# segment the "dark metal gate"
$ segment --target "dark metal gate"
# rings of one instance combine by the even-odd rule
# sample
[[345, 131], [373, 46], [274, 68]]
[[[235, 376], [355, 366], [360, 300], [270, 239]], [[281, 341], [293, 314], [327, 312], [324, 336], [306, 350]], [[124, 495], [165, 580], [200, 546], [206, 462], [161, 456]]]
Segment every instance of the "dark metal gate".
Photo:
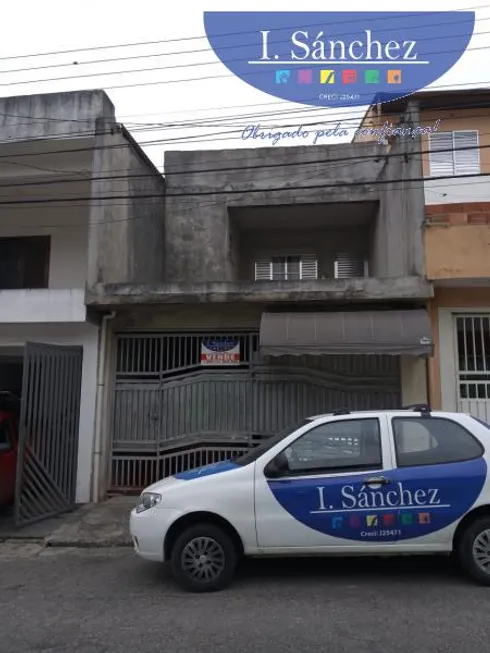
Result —
[[28, 342], [25, 346], [19, 441], [14, 518], [17, 526], [35, 522], [68, 511], [74, 507], [76, 499], [76, 484], [80, 401], [83, 347], [62, 346]]
[[[117, 339], [112, 444], [109, 474], [111, 490], [138, 490], [161, 478], [184, 469], [224, 459], [245, 450], [306, 416], [343, 407], [358, 410], [398, 408], [401, 404], [400, 361], [396, 356], [354, 356], [283, 357], [267, 360], [259, 358], [258, 332], [118, 334]], [[202, 366], [200, 356], [203, 340], [216, 337], [239, 342], [239, 360], [231, 366]]]

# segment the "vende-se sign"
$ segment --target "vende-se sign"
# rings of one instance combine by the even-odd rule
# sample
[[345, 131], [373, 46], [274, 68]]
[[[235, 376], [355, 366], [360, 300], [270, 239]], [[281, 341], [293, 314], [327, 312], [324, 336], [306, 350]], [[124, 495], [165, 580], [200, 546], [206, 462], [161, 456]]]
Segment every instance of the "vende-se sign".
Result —
[[475, 23], [475, 11], [445, 11], [436, 12], [205, 12], [204, 19], [206, 34], [212, 48], [223, 63], [233, 74], [256, 88], [281, 99], [308, 105], [336, 107], [369, 105], [375, 101], [388, 102], [413, 93], [431, 84], [452, 68], [466, 50], [473, 34]]

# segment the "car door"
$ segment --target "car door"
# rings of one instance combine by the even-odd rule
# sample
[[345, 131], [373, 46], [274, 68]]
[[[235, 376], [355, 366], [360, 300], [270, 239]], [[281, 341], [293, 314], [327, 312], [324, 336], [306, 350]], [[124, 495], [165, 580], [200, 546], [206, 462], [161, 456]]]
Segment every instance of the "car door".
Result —
[[[259, 549], [301, 549], [306, 551], [324, 548], [364, 548], [368, 546], [390, 545], [396, 539], [393, 528], [394, 510], [386, 503], [386, 492], [390, 485], [394, 469], [386, 415], [350, 416], [330, 417], [322, 423], [315, 422], [312, 427], [282, 449], [257, 460], [255, 474], [255, 501], [257, 540]], [[277, 476], [277, 468], [282, 465], [285, 469]]]
[[478, 439], [461, 423], [451, 417], [426, 414], [391, 415], [388, 421], [396, 468], [392, 474], [398, 503], [396, 531], [398, 535], [395, 546], [400, 549], [428, 548], [438, 550], [451, 550], [453, 535], [459, 521], [476, 503], [483, 489], [487, 476], [487, 467], [484, 457], [484, 449]]

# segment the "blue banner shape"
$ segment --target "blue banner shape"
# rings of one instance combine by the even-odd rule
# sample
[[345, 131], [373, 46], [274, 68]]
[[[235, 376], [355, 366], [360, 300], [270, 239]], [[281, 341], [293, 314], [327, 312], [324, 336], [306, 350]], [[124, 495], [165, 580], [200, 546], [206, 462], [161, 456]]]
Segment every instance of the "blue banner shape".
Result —
[[211, 47], [222, 62], [233, 74], [257, 89], [284, 100], [307, 105], [327, 107], [365, 106], [382, 97], [385, 103], [413, 93], [433, 83], [453, 67], [467, 49], [475, 28], [475, 11], [444, 11], [435, 12], [204, 12], [205, 31]]
[[354, 475], [291, 479], [286, 483], [279, 481], [270, 481], [268, 485], [276, 500], [292, 517], [310, 528], [326, 535], [354, 541], [383, 542], [403, 541], [432, 534], [455, 523], [469, 511], [478, 499], [486, 482], [488, 470], [484, 457], [466, 462], [401, 468], [382, 472], [390, 481], [389, 485], [373, 488], [363, 484], [364, 475]]

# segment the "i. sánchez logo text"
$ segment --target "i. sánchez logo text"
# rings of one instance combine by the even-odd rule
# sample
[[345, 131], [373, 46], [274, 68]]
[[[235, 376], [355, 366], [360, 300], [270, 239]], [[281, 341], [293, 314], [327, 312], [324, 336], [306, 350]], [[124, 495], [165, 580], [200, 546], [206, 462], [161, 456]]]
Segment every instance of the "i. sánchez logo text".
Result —
[[435, 488], [424, 489], [420, 488], [411, 490], [403, 487], [402, 483], [398, 481], [391, 490], [368, 490], [364, 485], [357, 490], [353, 485], [346, 485], [341, 487], [341, 505], [339, 506], [328, 498], [328, 489], [323, 486], [317, 486], [318, 496], [318, 506], [317, 511], [326, 512], [331, 510], [336, 511], [340, 509], [350, 510], [357, 509], [383, 509], [426, 506], [433, 506], [444, 507], [439, 496], [439, 489]]
[[418, 56], [416, 49], [417, 42], [413, 40], [407, 40], [401, 41], [391, 40], [385, 43], [373, 37], [371, 30], [364, 30], [365, 39], [361, 40], [357, 39], [347, 42], [341, 39], [333, 40], [326, 39], [323, 30], [311, 36], [307, 30], [297, 30], [291, 34], [291, 40], [290, 59], [279, 61], [279, 55], [273, 52], [274, 47], [273, 34], [272, 30], [261, 30], [261, 55], [257, 61], [267, 61], [281, 63], [293, 61], [309, 62], [314, 61], [321, 62], [328, 61], [357, 62], [363, 61], [372, 62], [418, 62]]

